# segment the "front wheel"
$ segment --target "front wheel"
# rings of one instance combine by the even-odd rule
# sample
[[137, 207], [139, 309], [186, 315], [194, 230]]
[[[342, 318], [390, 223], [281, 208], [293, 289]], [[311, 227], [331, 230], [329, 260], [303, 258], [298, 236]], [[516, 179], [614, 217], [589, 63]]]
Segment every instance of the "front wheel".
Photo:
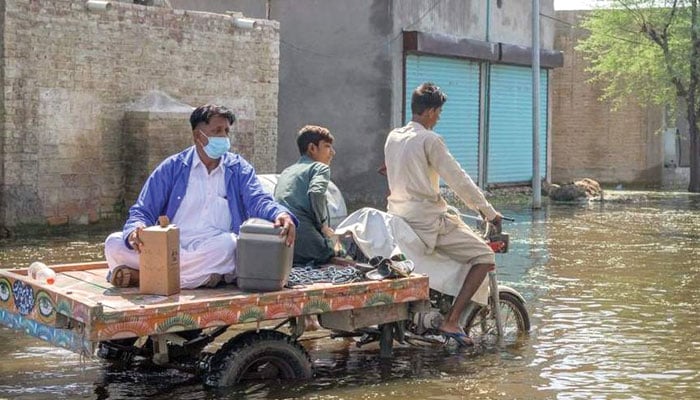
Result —
[[[528, 313], [521, 299], [509, 292], [499, 292], [499, 302], [500, 312], [503, 323], [503, 344], [507, 346], [515, 343], [530, 330], [530, 321]], [[484, 307], [480, 307], [471, 312], [467, 319], [465, 327], [465, 332], [472, 338], [486, 345], [492, 345], [498, 342], [498, 334], [496, 325], [496, 321], [491, 308], [493, 306], [491, 298], [489, 296], [489, 305]]]

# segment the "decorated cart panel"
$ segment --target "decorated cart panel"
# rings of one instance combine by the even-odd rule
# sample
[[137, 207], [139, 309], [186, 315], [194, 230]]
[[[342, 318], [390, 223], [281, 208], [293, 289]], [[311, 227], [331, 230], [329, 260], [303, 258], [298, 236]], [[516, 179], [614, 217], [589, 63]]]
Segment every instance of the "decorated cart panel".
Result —
[[421, 275], [414, 275], [408, 278], [339, 284], [317, 283], [298, 288], [262, 293], [243, 292], [233, 285], [182, 291], [178, 294], [167, 296], [145, 295], [139, 293], [139, 288], [116, 288], [106, 281], [107, 267], [105, 262], [96, 263], [53, 265], [57, 275], [54, 285], [43, 284], [28, 277], [26, 269], [0, 270], [0, 324], [79, 353], [92, 354], [99, 341], [160, 334], [164, 333], [277, 319], [409, 302], [429, 299], [428, 278]]

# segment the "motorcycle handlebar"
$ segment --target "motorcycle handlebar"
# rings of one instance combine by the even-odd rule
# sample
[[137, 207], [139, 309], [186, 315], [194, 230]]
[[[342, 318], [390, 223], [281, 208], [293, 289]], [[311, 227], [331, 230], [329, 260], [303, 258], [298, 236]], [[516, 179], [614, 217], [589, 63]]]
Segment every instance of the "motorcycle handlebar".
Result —
[[[480, 216], [476, 216], [462, 213], [456, 207], [452, 206], [448, 206], [448, 211], [460, 216], [460, 217], [476, 221], [482, 223], [485, 219]], [[514, 222], [515, 220], [514, 218], [505, 216], [502, 215], [502, 220], [510, 222]]]

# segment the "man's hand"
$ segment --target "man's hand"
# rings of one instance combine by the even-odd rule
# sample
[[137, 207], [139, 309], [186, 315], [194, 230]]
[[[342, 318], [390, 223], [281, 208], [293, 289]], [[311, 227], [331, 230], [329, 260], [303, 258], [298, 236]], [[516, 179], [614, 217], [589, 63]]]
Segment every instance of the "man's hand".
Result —
[[129, 243], [134, 250], [138, 253], [140, 253], [143, 245], [143, 243], [140, 239], [140, 234], [142, 230], [143, 232], [143, 227], [137, 227], [129, 236], [129, 240], [128, 238]]
[[323, 225], [321, 229], [322, 234], [327, 238], [332, 238], [335, 236], [335, 232], [333, 229], [326, 225]]
[[280, 213], [276, 218], [274, 222], [274, 227], [282, 227], [282, 232], [281, 230], [280, 236], [286, 236], [285, 244], [290, 247], [294, 244], [296, 233], [296, 228], [294, 223], [290, 215], [286, 213]]
[[495, 217], [490, 221], [489, 222], [493, 225], [496, 230], [496, 232], [501, 233], [502, 223], [503, 216], [499, 213], [497, 213]]

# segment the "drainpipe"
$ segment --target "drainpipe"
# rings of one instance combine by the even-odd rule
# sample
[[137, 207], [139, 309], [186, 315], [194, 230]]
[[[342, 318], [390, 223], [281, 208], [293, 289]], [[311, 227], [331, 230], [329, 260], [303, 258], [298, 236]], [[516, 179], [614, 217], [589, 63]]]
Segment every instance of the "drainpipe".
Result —
[[491, 1], [486, 1], [486, 25], [485, 40], [488, 42], [490, 38], [490, 5]]
[[[486, 188], [487, 183], [488, 163], [487, 159], [488, 155], [489, 109], [490, 95], [490, 61], [480, 63], [480, 105], [479, 139], [478, 154], [478, 176], [477, 183], [480, 188]], [[485, 41], [489, 43], [490, 37], [490, 24], [491, 10], [490, 6], [491, 0], [486, 0], [486, 22]]]
[[533, 127], [533, 175], [532, 180], [533, 200], [532, 209], [541, 209], [541, 182], [539, 173], [540, 159], [539, 131], [540, 111], [540, 37], [539, 33], [540, 29], [539, 16], [540, 11], [539, 4], [539, 0], [532, 0], [532, 75]]

